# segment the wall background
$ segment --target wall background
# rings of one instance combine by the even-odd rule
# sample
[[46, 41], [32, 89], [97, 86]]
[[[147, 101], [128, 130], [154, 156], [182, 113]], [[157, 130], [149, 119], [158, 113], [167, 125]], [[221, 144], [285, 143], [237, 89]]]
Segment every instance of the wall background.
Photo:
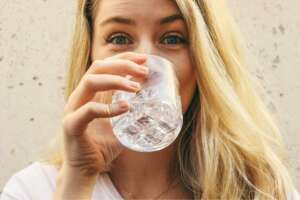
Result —
[[[74, 17], [76, 1], [68, 0], [31, 0], [30, 2], [18, 0], [0, 0], [0, 100], [1, 104], [0, 119], [1, 124], [0, 143], [0, 191], [11, 175], [29, 164], [40, 156], [42, 151], [49, 140], [60, 128], [60, 119], [64, 101], [63, 96], [65, 81], [66, 61]], [[300, 146], [299, 122], [300, 112], [300, 30], [299, 0], [254, 0], [250, 1], [244, 0], [228, 0], [234, 16], [244, 36], [250, 55], [249, 59], [252, 65], [250, 70], [264, 88], [262, 95], [269, 108], [277, 120], [286, 140], [290, 161], [290, 169], [297, 188], [300, 192], [300, 162], [299, 158]]]

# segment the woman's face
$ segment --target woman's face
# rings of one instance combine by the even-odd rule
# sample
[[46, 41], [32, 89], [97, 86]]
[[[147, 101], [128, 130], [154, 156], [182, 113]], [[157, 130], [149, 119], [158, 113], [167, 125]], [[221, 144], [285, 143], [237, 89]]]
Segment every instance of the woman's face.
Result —
[[182, 108], [185, 113], [191, 100], [196, 84], [193, 67], [191, 62], [188, 43], [188, 33], [183, 19], [175, 3], [171, 0], [100, 0], [100, 2], [94, 22], [92, 50], [92, 61], [112, 56], [119, 53], [128, 51], [142, 53], [159, 55], [168, 59], [175, 64], [175, 70], [180, 83], [180, 92], [182, 103]]

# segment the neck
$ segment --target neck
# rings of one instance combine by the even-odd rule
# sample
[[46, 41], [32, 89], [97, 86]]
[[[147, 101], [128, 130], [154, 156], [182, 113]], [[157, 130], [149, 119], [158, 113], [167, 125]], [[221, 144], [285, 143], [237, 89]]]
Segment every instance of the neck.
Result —
[[129, 149], [124, 149], [120, 155], [113, 161], [109, 174], [112, 180], [116, 187], [120, 190], [124, 190], [131, 193], [144, 198], [149, 196], [152, 197], [159, 193], [164, 189], [168, 187], [173, 180], [178, 181], [179, 177], [175, 180], [176, 176], [179, 174], [176, 169], [176, 160], [177, 140], [164, 149], [159, 151], [146, 153], [142, 152], [136, 152]]

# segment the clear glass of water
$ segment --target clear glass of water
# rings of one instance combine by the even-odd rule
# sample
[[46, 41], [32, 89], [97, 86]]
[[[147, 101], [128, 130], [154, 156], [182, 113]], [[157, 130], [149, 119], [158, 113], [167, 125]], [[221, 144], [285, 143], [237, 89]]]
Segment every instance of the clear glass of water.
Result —
[[[118, 116], [111, 118], [111, 122], [113, 127], [113, 131], [118, 140], [126, 147], [132, 150], [142, 152], [151, 152], [160, 150], [171, 144], [177, 137], [182, 127], [183, 120], [181, 104], [181, 100], [179, 92], [179, 82], [176, 76], [173, 63], [166, 59], [155, 55], [149, 55], [145, 64], [149, 69], [149, 74], [147, 79], [141, 83], [141, 90], [136, 93], [131, 93], [123, 91], [115, 91], [112, 97], [112, 103], [121, 100], [125, 100], [129, 102], [130, 107], [129, 111]], [[128, 78], [132, 78], [129, 75]]]

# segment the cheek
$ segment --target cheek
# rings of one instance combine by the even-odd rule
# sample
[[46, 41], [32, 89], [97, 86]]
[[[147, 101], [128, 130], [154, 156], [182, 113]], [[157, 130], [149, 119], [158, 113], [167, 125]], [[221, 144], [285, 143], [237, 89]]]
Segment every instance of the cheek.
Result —
[[184, 63], [186, 64], [183, 63], [179, 66], [178, 67], [176, 71], [177, 71], [177, 75], [180, 83], [180, 90], [182, 109], [183, 113], [185, 113], [192, 99], [196, 86], [196, 78], [194, 69], [192, 65], [188, 62]]
[[103, 47], [102, 46], [97, 44], [97, 41], [94, 41], [92, 46], [91, 53], [91, 57], [92, 61], [94, 61], [98, 59], [103, 59], [107, 57], [111, 56], [109, 52]]

